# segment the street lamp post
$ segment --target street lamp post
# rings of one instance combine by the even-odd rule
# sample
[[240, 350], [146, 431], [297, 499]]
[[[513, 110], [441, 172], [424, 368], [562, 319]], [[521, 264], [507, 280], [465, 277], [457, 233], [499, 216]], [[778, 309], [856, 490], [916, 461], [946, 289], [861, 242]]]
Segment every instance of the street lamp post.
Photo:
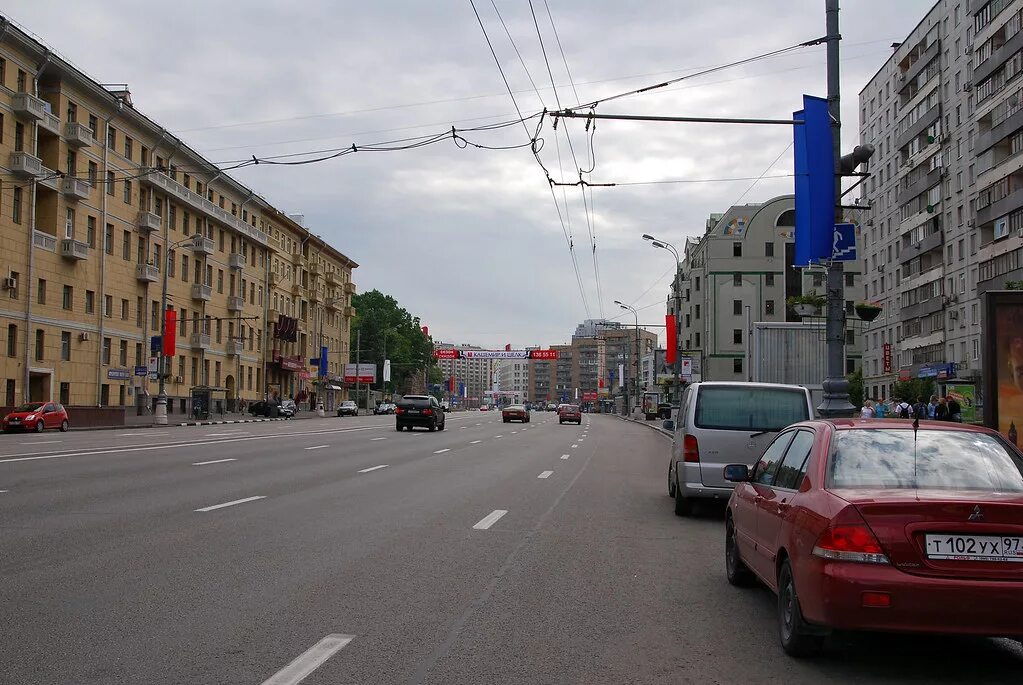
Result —
[[675, 398], [680, 404], [681, 398], [681, 332], [680, 328], [681, 298], [681, 285], [680, 281], [681, 269], [681, 260], [677, 249], [669, 242], [657, 239], [647, 233], [641, 237], [651, 243], [653, 247], [668, 250], [674, 258], [676, 263], [675, 278], [673, 282], [675, 293], [674, 301], [675, 329], [675, 339], [676, 343], [675, 360], [673, 367]]
[[640, 337], [638, 319], [638, 313], [635, 308], [615, 299], [614, 303], [619, 305], [623, 309], [630, 311], [634, 314], [635, 322], [635, 334], [636, 334], [634, 359], [635, 365], [635, 370], [633, 376], [633, 384], [635, 391], [634, 409], [640, 406], [639, 384], [640, 366], [639, 349], [640, 351]]
[[165, 251], [165, 257], [163, 267], [160, 317], [161, 315], [160, 328], [161, 336], [159, 353], [158, 376], [158, 393], [154, 418], [154, 425], [168, 425], [167, 405], [168, 401], [166, 390], [165, 375], [166, 358], [164, 354], [164, 342], [166, 338], [166, 314], [168, 298], [168, 276], [172, 250], [183, 245], [189, 244], [196, 245], [199, 239], [204, 238], [203, 234], [198, 233], [168, 246]]

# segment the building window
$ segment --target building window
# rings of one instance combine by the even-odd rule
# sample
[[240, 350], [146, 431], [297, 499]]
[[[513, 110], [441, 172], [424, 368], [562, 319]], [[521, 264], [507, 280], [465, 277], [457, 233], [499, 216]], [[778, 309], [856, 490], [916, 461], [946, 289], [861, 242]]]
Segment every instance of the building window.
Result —
[[[7, 330], [7, 355], [10, 357], [15, 357], [17, 353], [17, 340], [18, 330], [16, 324], [9, 324]], [[7, 402], [8, 406], [13, 405], [13, 402]]]
[[771, 273], [767, 273], [765, 276], [765, 286], [769, 287], [773, 287], [775, 284], [775, 274]]
[[813, 287], [818, 288], [823, 286], [823, 274], [819, 273], [812, 273], [812, 281]]
[[125, 204], [131, 204], [132, 192], [132, 186], [131, 181], [125, 180], [123, 183], [123, 200]]
[[742, 344], [742, 339], [743, 335], [741, 329], [733, 329], [733, 344], [740, 345]]
[[129, 261], [131, 257], [131, 252], [132, 236], [130, 231], [126, 230], [123, 231], [122, 246], [122, 257], [124, 261]]
[[13, 187], [12, 214], [12, 218], [15, 224], [22, 224], [22, 188], [17, 186]]
[[141, 328], [143, 324], [144, 308], [144, 302], [143, 297], [139, 296], [136, 300], [136, 326]]
[[104, 336], [102, 344], [102, 359], [101, 363], [104, 365], [109, 365], [111, 356], [111, 339]]
[[106, 174], [106, 193], [110, 196], [114, 196], [114, 192], [115, 178], [114, 172], [108, 171]]
[[733, 315], [738, 316], [742, 315], [742, 300], [733, 300]]
[[130, 136], [125, 136], [124, 145], [124, 154], [125, 158], [131, 160], [133, 156], [133, 140]]
[[127, 366], [128, 356], [128, 344], [126, 340], [121, 340], [119, 343], [119, 363], [122, 367]]
[[845, 287], [854, 287], [854, 281], [855, 275], [848, 272], [844, 274], [845, 282]]
[[64, 405], [70, 405], [70, 384], [67, 382], [61, 382], [59, 388], [59, 402]]
[[43, 361], [45, 348], [45, 333], [43, 329], [36, 329], [35, 342], [34, 357], [36, 361]]
[[129, 300], [121, 298], [121, 319], [125, 321], [129, 319]]
[[765, 311], [766, 315], [771, 316], [775, 314], [775, 300], [765, 300]]
[[765, 257], [774, 257], [774, 242], [765, 242]]
[[743, 373], [743, 358], [733, 358], [733, 372], [737, 374]]
[[62, 331], [61, 336], [61, 346], [60, 357], [61, 361], [70, 361], [71, 353], [71, 333], [68, 331]]
[[[63, 285], [62, 304], [62, 309], [69, 311], [73, 310], [73, 288], [69, 285]], [[89, 312], [89, 291], [87, 291], [86, 298], [86, 311]]]
[[700, 276], [696, 276], [695, 279], [695, 291], [699, 292], [700, 290], [701, 280]]
[[742, 283], [742, 277], [741, 273], [733, 273], [733, 286], [737, 287], [741, 287]]
[[742, 257], [742, 242], [733, 242], [732, 248], [733, 252], [733, 257]]
[[116, 129], [108, 124], [107, 129], [107, 147], [112, 150], [116, 149]]
[[696, 319], [700, 319], [700, 314], [701, 308], [700, 304], [696, 304], [695, 306], [694, 313], [694, 318]]
[[104, 238], [104, 250], [107, 255], [113, 255], [113, 233], [114, 229], [112, 224], [106, 224]]
[[87, 228], [86, 241], [90, 249], [95, 249], [96, 243], [96, 218], [92, 216], [87, 216]]
[[41, 305], [46, 305], [46, 280], [42, 279], [38, 279], [37, 288], [37, 303]]

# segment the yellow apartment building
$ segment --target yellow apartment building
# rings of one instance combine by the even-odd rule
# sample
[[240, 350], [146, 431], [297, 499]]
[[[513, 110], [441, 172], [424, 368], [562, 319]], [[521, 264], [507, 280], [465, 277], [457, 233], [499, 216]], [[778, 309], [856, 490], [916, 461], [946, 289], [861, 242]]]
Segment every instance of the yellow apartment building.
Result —
[[[158, 362], [151, 360], [161, 335], [164, 287], [167, 305], [177, 316], [175, 353], [163, 367], [171, 415], [189, 413], [192, 388], [211, 387], [228, 407], [276, 392], [283, 396], [318, 396], [332, 404], [342, 398], [341, 372], [347, 360], [354, 262], [225, 173], [134, 107], [127, 87], [104, 87], [9, 22], [0, 19], [0, 340], [0, 374], [4, 406], [51, 398], [78, 410], [79, 426], [91, 415], [130, 407], [139, 412], [152, 410], [158, 390]], [[311, 362], [324, 344], [328, 349], [328, 376], [320, 378]], [[298, 326], [284, 322], [294, 341], [279, 338], [281, 315], [295, 320]]]

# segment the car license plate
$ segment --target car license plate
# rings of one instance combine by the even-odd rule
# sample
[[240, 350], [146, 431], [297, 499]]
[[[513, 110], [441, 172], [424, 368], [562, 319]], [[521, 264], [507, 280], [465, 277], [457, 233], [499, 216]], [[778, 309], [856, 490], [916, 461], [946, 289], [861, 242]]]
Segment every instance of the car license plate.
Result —
[[9, 421], [10, 424], [20, 424], [21, 422], [21, 420], [17, 418], [14, 418]]
[[1012, 562], [1023, 563], [1023, 537], [1017, 536], [938, 535], [929, 533], [925, 538], [926, 550], [928, 559], [948, 560]]
[[411, 415], [416, 415], [420, 414], [420, 411], [418, 410], [408, 410], [408, 412], [407, 413]]

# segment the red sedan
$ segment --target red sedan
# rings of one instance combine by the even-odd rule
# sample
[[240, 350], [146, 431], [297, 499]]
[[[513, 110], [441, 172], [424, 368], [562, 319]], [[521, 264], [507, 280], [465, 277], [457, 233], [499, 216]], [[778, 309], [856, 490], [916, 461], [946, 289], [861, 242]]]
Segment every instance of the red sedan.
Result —
[[573, 422], [577, 424], [581, 424], [581, 413], [579, 405], [567, 404], [562, 404], [558, 410], [559, 424], [562, 424], [566, 422]]
[[777, 436], [751, 471], [746, 465], [726, 465], [724, 477], [736, 483], [726, 514], [726, 566], [729, 583], [743, 587], [757, 578], [777, 594], [779, 635], [783, 650], [798, 657], [818, 652], [829, 629], [969, 634], [1023, 639], [1023, 454], [992, 430], [960, 424], [887, 420], [805, 421], [788, 427]]
[[62, 431], [69, 431], [69, 418], [66, 409], [60, 403], [46, 402], [30, 402], [19, 407], [4, 417], [2, 423], [2, 428], [4, 432], [20, 430], [33, 430], [40, 433], [47, 428], [58, 429]]

